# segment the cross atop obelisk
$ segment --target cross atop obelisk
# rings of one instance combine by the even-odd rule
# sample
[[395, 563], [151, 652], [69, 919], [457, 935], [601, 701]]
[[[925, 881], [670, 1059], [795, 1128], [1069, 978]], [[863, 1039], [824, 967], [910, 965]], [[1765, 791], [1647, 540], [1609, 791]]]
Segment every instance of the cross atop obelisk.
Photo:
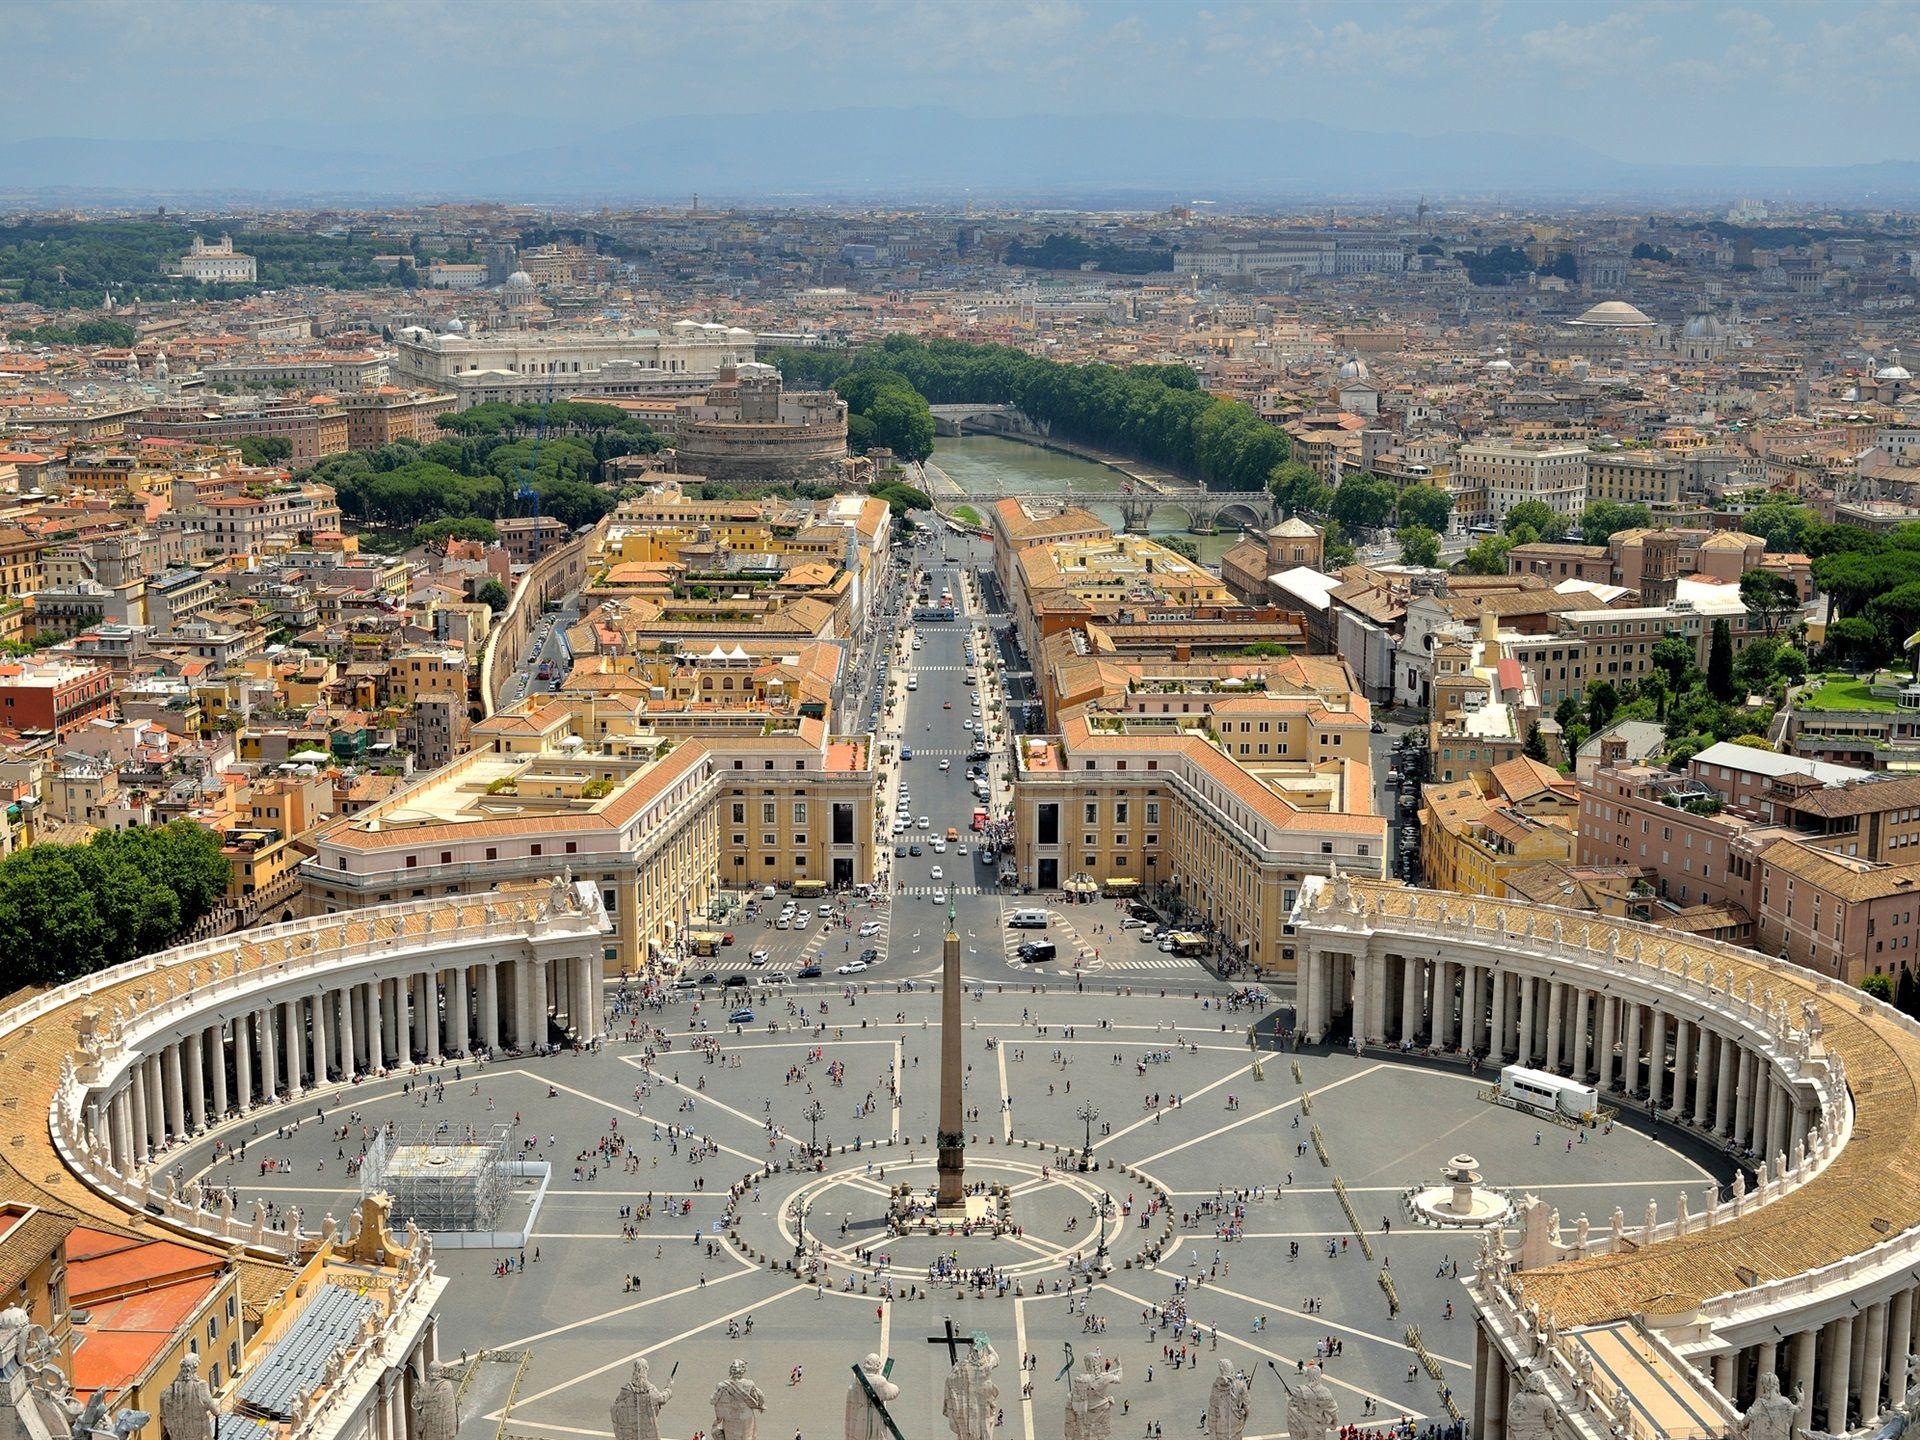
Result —
[[962, 985], [960, 945], [952, 886], [948, 886], [948, 929], [944, 938], [942, 972], [940, 1097], [937, 1139], [937, 1211], [965, 1210], [964, 1153], [964, 1078], [962, 1048]]

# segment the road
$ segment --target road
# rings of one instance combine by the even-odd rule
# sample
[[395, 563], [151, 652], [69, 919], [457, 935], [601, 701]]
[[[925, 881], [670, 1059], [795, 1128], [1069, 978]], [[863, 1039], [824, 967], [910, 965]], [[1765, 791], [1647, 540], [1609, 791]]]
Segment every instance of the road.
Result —
[[[514, 704], [532, 694], [560, 690], [571, 662], [562, 631], [578, 619], [577, 602], [572, 602], [536, 620], [531, 643], [523, 662], [508, 679], [501, 700], [502, 706]], [[552, 677], [544, 683], [538, 679], [539, 667], [550, 661], [554, 667]]]

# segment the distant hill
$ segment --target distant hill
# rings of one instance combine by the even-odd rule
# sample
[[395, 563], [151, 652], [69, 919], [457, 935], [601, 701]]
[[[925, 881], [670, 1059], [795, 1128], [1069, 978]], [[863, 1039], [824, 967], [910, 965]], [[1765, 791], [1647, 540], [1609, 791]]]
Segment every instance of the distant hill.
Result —
[[1920, 165], [1906, 160], [1833, 167], [1647, 165], [1617, 160], [1576, 141], [1538, 135], [1448, 134], [1429, 137], [1359, 131], [1299, 120], [1208, 120], [1174, 116], [977, 118], [942, 109], [841, 109], [797, 113], [668, 117], [542, 143], [496, 139], [526, 132], [503, 126], [478, 139], [445, 135], [430, 146], [363, 147], [352, 153], [243, 141], [109, 141], [51, 138], [0, 142], [0, 195], [89, 194], [147, 197], [448, 197], [649, 201], [685, 198], [942, 197], [970, 191], [977, 197], [1090, 201], [1098, 197], [1291, 200], [1424, 193], [1586, 198], [1659, 197], [1705, 200], [1748, 194], [1831, 202], [1920, 198]]

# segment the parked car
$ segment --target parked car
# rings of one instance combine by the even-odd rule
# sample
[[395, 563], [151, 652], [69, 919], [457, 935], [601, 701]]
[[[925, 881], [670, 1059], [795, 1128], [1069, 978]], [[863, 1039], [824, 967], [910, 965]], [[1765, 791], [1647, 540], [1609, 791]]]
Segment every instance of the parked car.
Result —
[[860, 960], [854, 960], [836, 967], [836, 974], [849, 975], [863, 972], [869, 968], [868, 962]]
[[752, 1009], [742, 1007], [734, 1010], [728, 1017], [730, 1023], [738, 1025], [753, 1023], [756, 1015]]
[[823, 971], [818, 964], [803, 966], [797, 973], [797, 978], [803, 979], [821, 978]]

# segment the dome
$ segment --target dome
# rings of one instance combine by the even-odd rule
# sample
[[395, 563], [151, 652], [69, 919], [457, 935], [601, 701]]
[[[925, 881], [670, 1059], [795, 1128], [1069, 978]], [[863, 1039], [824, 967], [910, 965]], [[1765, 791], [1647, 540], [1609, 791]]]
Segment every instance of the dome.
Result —
[[448, 334], [460, 334], [466, 331], [466, 323], [457, 317], [448, 321], [446, 329]]
[[1717, 317], [1710, 314], [1703, 314], [1692, 317], [1684, 327], [1683, 336], [1689, 339], [1719, 339], [1724, 337], [1726, 332], [1724, 324]]
[[1370, 373], [1369, 368], [1364, 360], [1355, 357], [1348, 360], [1339, 367], [1338, 378], [1344, 381], [1359, 381], [1368, 380]]
[[1896, 346], [1890, 353], [1888, 365], [1875, 370], [1875, 378], [1879, 380], [1892, 381], [1903, 381], [1912, 379], [1910, 372], [1899, 363], [1899, 351]]
[[1636, 307], [1626, 302], [1617, 300], [1597, 303], [1569, 324], [1592, 328], [1609, 328], [1618, 329], [1650, 327], [1655, 323]]
[[507, 278], [506, 287], [510, 289], [531, 289], [535, 285], [532, 278], [526, 271], [515, 271]]
[[1513, 367], [1507, 356], [1507, 349], [1503, 346], [1496, 349], [1495, 357], [1486, 364], [1485, 368], [1489, 371], [1501, 373], [1510, 372]]

